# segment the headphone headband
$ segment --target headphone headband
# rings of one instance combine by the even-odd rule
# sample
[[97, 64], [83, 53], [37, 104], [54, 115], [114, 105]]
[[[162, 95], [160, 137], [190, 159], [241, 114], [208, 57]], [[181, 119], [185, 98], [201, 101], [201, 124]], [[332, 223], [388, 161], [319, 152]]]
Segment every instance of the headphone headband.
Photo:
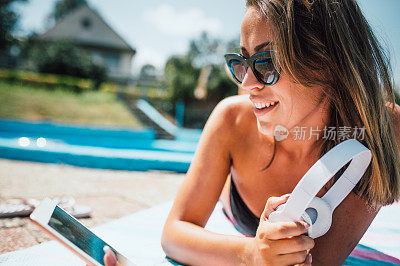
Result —
[[322, 198], [331, 206], [332, 212], [351, 191], [359, 181], [369, 165], [371, 158], [371, 151], [355, 139], [349, 139], [337, 145], [330, 150], [315, 163], [306, 173], [296, 186], [282, 210], [283, 217], [287, 217], [289, 220], [298, 221], [312, 200], [320, 190], [341, 168], [351, 161], [346, 170]]

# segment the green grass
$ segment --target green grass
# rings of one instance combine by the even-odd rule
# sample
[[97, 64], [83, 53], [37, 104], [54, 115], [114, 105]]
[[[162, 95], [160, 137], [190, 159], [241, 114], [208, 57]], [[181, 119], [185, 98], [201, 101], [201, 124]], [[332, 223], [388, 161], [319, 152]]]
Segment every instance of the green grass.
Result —
[[40, 86], [24, 85], [4, 81], [0, 81], [0, 118], [24, 119], [37, 120], [50, 120], [64, 122], [92, 124], [112, 126], [133, 127], [141, 127], [140, 123], [121, 102], [117, 101], [115, 96], [112, 92], [96, 91], [83, 92], [79, 94], [61, 89], [50, 90], [41, 88]]

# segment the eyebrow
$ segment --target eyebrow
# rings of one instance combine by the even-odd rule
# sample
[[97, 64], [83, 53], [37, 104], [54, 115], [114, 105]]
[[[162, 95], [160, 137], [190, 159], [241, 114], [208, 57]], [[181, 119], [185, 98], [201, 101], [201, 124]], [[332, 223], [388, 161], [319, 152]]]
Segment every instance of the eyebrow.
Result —
[[[271, 42], [265, 42], [263, 43], [262, 43], [258, 45], [253, 49], [257, 52], [258, 52], [265, 47], [271, 44]], [[243, 53], [247, 53], [248, 55], [248, 53], [245, 47], [241, 46], [240, 48], [242, 52]]]
[[260, 51], [261, 49], [271, 44], [271, 42], [265, 42], [261, 44], [256, 46], [255, 49], [256, 52]]

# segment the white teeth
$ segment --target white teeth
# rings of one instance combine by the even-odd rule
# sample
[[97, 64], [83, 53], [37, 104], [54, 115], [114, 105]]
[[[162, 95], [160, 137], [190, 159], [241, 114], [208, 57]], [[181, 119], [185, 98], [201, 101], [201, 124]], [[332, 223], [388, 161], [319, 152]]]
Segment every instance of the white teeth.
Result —
[[273, 106], [279, 102], [269, 102], [267, 103], [254, 103], [254, 104], [257, 109], [261, 109], [267, 107]]
[[254, 103], [255, 107], [259, 109], [261, 109], [267, 107], [273, 106], [278, 102], [270, 102], [266, 103]]

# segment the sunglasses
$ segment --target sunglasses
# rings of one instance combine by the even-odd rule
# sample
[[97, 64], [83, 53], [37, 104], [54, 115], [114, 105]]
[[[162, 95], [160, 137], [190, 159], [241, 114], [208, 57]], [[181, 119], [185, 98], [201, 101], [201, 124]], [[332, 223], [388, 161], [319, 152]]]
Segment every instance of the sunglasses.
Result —
[[249, 67], [250, 67], [258, 81], [263, 84], [268, 86], [272, 86], [278, 81], [279, 77], [279, 73], [276, 69], [273, 63], [272, 57], [272, 53], [277, 53], [271, 50], [257, 53], [246, 59], [242, 55], [230, 53], [231, 54], [225, 54], [225, 59], [228, 67], [233, 77], [237, 82], [242, 83]]

